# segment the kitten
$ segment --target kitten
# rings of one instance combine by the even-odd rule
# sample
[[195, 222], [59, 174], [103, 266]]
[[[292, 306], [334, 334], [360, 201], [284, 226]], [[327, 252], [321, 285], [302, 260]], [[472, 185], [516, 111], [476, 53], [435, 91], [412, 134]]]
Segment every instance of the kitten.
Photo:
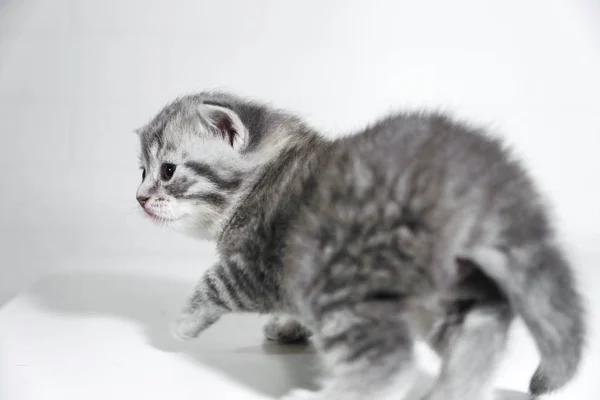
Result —
[[228, 312], [272, 313], [277, 316], [264, 328], [267, 338], [290, 342], [311, 336], [328, 373], [319, 392], [291, 391], [287, 399], [400, 399], [410, 391], [414, 377], [413, 342], [424, 338], [442, 358], [442, 370], [427, 399], [481, 400], [491, 397], [493, 376], [504, 349], [511, 320], [520, 315], [536, 340], [542, 360], [530, 383], [530, 393], [537, 395], [560, 388], [576, 374], [585, 337], [584, 310], [568, 261], [561, 250], [540, 194], [522, 167], [499, 141], [480, 130], [435, 113], [393, 114], [355, 135], [329, 141], [291, 115], [223, 93], [203, 93], [182, 98], [165, 107], [140, 133], [143, 181], [136, 194], [142, 207], [152, 219], [215, 239], [221, 260], [203, 275], [173, 329], [178, 338], [194, 338]]

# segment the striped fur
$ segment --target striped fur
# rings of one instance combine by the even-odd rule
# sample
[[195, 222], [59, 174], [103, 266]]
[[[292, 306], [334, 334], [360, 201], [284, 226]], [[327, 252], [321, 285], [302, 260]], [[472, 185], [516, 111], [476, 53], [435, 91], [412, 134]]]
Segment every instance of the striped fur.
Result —
[[[534, 395], [560, 388], [576, 374], [585, 338], [584, 309], [567, 259], [557, 244], [557, 238], [539, 193], [522, 167], [499, 142], [483, 132], [439, 114], [396, 114], [353, 136], [329, 142], [288, 114], [224, 94], [205, 93], [180, 99], [160, 112], [140, 133], [142, 144], [141, 160], [147, 175], [137, 194], [149, 198], [144, 207], [148, 213], [175, 226], [206, 230], [216, 241], [221, 260], [201, 278], [173, 332], [182, 339], [194, 338], [227, 312], [274, 313], [274, 318], [264, 329], [269, 339], [288, 341], [305, 339], [311, 334], [328, 373], [320, 392], [292, 391], [288, 399], [400, 399], [409, 391], [414, 377], [413, 342], [421, 337], [443, 358], [442, 373], [426, 399], [477, 400], [490, 398], [493, 374], [504, 349], [508, 330], [515, 316], [522, 317], [536, 341], [543, 359], [529, 387]], [[161, 166], [168, 162], [178, 166], [171, 179], [161, 178]]]

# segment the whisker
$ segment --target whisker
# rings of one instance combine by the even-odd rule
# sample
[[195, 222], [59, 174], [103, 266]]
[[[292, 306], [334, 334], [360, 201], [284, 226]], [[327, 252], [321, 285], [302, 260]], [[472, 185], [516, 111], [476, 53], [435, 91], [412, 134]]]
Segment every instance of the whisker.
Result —
[[129, 219], [132, 217], [140, 215], [141, 217], [142, 211], [138, 206], [135, 206], [130, 209], [125, 211], [121, 211], [120, 213], [125, 219]]

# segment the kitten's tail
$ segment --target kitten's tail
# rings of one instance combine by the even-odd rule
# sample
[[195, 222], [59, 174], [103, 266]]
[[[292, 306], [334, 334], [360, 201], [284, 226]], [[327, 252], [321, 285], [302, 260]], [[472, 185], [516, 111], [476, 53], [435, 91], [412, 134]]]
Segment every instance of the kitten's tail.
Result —
[[573, 378], [579, 366], [585, 341], [585, 313], [581, 297], [577, 291], [574, 277], [565, 256], [554, 244], [542, 243], [534, 248], [521, 249], [500, 255], [495, 251], [484, 251], [475, 257], [483, 272], [494, 279], [507, 296], [512, 307], [521, 316], [536, 342], [541, 356], [541, 362], [530, 382], [529, 391], [536, 396], [561, 388]]

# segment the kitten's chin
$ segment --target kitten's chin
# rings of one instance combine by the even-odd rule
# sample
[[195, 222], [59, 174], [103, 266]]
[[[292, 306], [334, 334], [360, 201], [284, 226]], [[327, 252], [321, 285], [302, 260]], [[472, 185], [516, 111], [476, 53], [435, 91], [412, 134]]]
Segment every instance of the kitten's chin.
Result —
[[203, 226], [192, 220], [187, 218], [184, 218], [173, 222], [170, 226], [175, 230], [185, 235], [198, 239], [212, 241], [216, 240], [216, 235], [207, 227]]
[[165, 217], [158, 215], [151, 211], [146, 210], [148, 209], [143, 209], [143, 212], [146, 217], [152, 221], [163, 226], [171, 224], [176, 222], [182, 219], [184, 217]]

